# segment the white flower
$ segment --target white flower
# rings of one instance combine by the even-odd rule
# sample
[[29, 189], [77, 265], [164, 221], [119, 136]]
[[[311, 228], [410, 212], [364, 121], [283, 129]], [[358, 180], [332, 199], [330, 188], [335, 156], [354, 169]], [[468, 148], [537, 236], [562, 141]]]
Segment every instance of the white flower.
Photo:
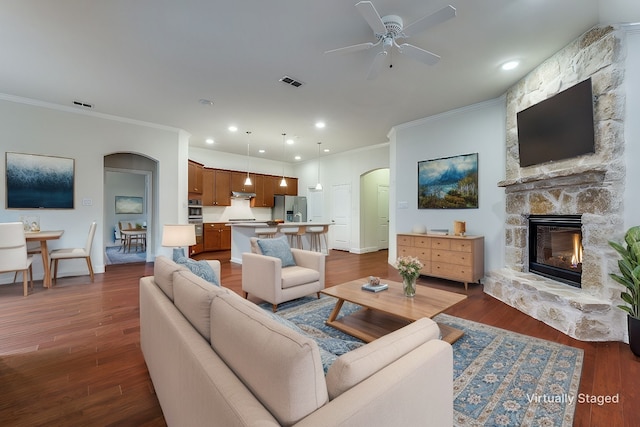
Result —
[[407, 256], [405, 257], [398, 257], [396, 261], [395, 266], [403, 279], [415, 279], [419, 277], [421, 270], [423, 266], [422, 262], [416, 257]]

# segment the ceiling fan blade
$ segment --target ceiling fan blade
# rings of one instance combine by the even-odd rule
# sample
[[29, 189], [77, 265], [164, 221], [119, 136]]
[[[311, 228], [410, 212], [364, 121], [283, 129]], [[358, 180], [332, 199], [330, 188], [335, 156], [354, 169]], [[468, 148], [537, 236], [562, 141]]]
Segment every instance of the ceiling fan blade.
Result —
[[359, 51], [369, 49], [377, 44], [378, 43], [366, 42], [368, 43], [363, 43], [359, 44], [336, 49], [330, 50], [324, 52], [325, 54], [336, 53], [347, 53]]
[[377, 54], [374, 59], [367, 75], [367, 80], [372, 80], [376, 79], [386, 59], [387, 55], [387, 51], [382, 51]]
[[386, 28], [379, 14], [376, 10], [372, 2], [368, 1], [359, 1], [355, 6], [360, 13], [372, 29], [375, 34], [386, 34], [387, 32]]
[[412, 23], [403, 29], [404, 34], [409, 37], [452, 18], [456, 16], [456, 10], [453, 6], [449, 5]]
[[413, 59], [428, 65], [434, 65], [440, 60], [440, 56], [410, 44], [404, 44], [398, 45], [400, 52]]

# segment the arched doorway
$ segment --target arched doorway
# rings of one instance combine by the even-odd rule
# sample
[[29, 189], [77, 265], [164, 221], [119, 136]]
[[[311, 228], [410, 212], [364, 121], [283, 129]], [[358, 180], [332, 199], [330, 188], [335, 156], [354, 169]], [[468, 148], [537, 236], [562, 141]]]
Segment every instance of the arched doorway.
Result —
[[[105, 264], [117, 264], [131, 262], [149, 262], [155, 258], [155, 237], [157, 233], [156, 215], [157, 197], [157, 161], [148, 157], [133, 153], [114, 153], [104, 156], [104, 219], [105, 223], [103, 240], [105, 253]], [[146, 232], [146, 246], [136, 246], [134, 251], [126, 252], [120, 247], [121, 243], [118, 225], [122, 221]]]

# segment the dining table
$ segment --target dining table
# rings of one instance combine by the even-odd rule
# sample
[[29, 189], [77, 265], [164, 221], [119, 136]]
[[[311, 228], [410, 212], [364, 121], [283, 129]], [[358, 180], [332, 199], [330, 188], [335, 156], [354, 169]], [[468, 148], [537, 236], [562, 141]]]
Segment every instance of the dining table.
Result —
[[25, 232], [25, 238], [27, 242], [32, 241], [39, 241], [40, 245], [44, 274], [43, 281], [43, 285], [46, 289], [52, 287], [52, 282], [49, 258], [48, 246], [47, 242], [50, 240], [57, 240], [64, 234], [64, 230], [44, 230], [42, 231], [31, 231]]

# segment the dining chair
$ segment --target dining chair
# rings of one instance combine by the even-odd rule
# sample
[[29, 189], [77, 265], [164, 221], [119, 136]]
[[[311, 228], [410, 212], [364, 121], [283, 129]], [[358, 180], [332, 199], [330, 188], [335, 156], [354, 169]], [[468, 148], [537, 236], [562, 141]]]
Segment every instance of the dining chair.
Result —
[[3, 236], [0, 240], [0, 272], [22, 272], [23, 276], [23, 286], [24, 296], [28, 296], [28, 284], [27, 271], [29, 276], [31, 287], [33, 290], [32, 258], [27, 255], [27, 248], [23, 224], [20, 222], [0, 223], [0, 236]]
[[83, 248], [66, 248], [53, 250], [50, 254], [51, 264], [53, 271], [53, 281], [55, 282], [57, 278], [57, 273], [58, 261], [62, 259], [72, 259], [83, 258], [86, 260], [92, 283], [94, 279], [94, 274], [91, 261], [91, 254], [92, 244], [96, 229], [97, 224], [94, 220], [90, 227], [85, 247]]

